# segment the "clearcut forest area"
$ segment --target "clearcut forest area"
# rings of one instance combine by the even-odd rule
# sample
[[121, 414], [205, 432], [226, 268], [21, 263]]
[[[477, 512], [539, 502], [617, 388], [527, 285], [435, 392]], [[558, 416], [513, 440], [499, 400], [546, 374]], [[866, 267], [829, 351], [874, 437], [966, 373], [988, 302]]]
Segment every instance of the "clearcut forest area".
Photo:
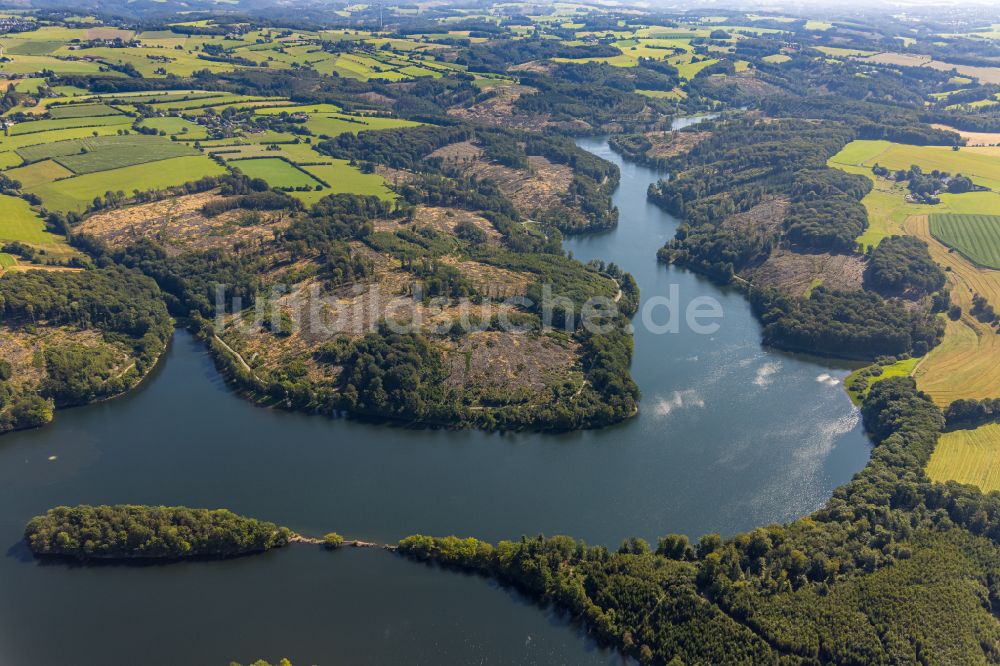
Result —
[[[150, 656], [150, 664], [517, 663], [765, 664], [1000, 664], [1000, 137], [1000, 10], [988, 5], [873, 7], [775, 4], [753, 11], [716, 3], [710, 10], [645, 3], [401, 3], [97, 0], [73, 7], [51, 0], [0, 3], [0, 469], [0, 532], [10, 550], [0, 569], [0, 664], [129, 664], [168, 634], [196, 636]], [[725, 323], [748, 334], [652, 336], [644, 305], [678, 283], [726, 306]], [[696, 480], [737, 470], [751, 490], [689, 513], [684, 533], [654, 508], [635, 509], [634, 488], [668, 485], [675, 511], [707, 490]], [[722, 449], [703, 447], [743, 404], [756, 412]], [[609, 432], [620, 433], [623, 466], [603, 464], [601, 483], [585, 482], [579, 470], [601, 467]], [[144, 627], [114, 613], [137, 606], [136, 598], [162, 600]], [[613, 534], [610, 505], [641, 531], [603, 544], [588, 536]], [[246, 444], [207, 484], [196, 473], [220, 463], [228, 436]], [[725, 400], [705, 398], [706, 386], [750, 367], [748, 381], [730, 380]], [[124, 439], [155, 464], [152, 472], [111, 451]], [[753, 450], [795, 465], [771, 469], [742, 457]], [[648, 445], [690, 456], [664, 469]], [[152, 407], [148, 400], [178, 383], [191, 389]], [[302, 484], [311, 505], [295, 504], [284, 484]], [[792, 454], [769, 448], [788, 437], [804, 440]], [[745, 396], [788, 390], [760, 408]], [[297, 596], [304, 589], [329, 594], [323, 605]], [[176, 447], [144, 450], [160, 437], [175, 437]], [[477, 446], [492, 462], [470, 467]]]

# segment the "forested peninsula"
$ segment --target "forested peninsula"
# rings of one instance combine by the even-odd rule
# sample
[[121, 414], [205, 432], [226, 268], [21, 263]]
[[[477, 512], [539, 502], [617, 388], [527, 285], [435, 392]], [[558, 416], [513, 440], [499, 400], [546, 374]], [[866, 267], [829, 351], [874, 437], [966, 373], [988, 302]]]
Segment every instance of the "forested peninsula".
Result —
[[224, 509], [209, 510], [180, 507], [158, 507], [127, 505], [103, 506], [80, 505], [73, 507], [56, 507], [30, 521], [25, 529], [25, 542], [36, 557], [56, 557], [81, 561], [118, 560], [175, 560], [189, 558], [210, 558], [231, 557], [262, 552], [287, 545], [293, 535], [288, 529], [266, 522], [241, 516]]

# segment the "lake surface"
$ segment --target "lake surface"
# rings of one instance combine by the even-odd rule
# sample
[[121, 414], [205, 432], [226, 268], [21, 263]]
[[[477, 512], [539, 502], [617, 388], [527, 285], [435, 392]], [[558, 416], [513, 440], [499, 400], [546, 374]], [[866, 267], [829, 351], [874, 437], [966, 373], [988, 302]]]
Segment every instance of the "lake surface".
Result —
[[[714, 297], [724, 310], [718, 331], [708, 336], [687, 329], [659, 336], [637, 323], [633, 374], [644, 394], [637, 418], [601, 431], [553, 435], [405, 429], [260, 409], [229, 392], [202, 345], [180, 330], [163, 362], [141, 388], [122, 399], [59, 413], [51, 427], [0, 437], [0, 586], [0, 665], [216, 664], [288, 656], [298, 666], [348, 663], [499, 664], [618, 663], [620, 657], [594, 646], [566, 621], [480, 578], [443, 572], [377, 550], [331, 552], [299, 546], [245, 559], [152, 566], [75, 567], [33, 562], [19, 539], [28, 518], [58, 504], [136, 503], [220, 507], [276, 522], [311, 536], [335, 530], [348, 537], [391, 542], [411, 533], [473, 535], [490, 540], [559, 532], [614, 547], [625, 537], [733, 532], [802, 515], [816, 508], [868, 461], [869, 444], [840, 382], [848, 369], [761, 348], [759, 327], [743, 297], [684, 270], [657, 265], [654, 251], [673, 235], [677, 221], [646, 202], [646, 189], [657, 173], [623, 161], [600, 139], [587, 139], [580, 145], [622, 166], [622, 183], [614, 198], [622, 216], [616, 231], [566, 241], [576, 258], [613, 261], [637, 277], [644, 303], [675, 288], [682, 308], [697, 297]], [[667, 317], [662, 307], [653, 316], [661, 325]]]

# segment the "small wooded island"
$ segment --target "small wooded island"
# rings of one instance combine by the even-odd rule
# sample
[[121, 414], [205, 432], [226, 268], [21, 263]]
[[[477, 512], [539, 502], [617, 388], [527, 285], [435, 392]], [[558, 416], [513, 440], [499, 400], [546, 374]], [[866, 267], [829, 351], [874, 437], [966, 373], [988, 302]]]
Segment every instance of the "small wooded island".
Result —
[[271, 523], [241, 516], [224, 509], [194, 509], [183, 507], [159, 507], [128, 505], [102, 506], [79, 505], [74, 507], [56, 507], [30, 520], [25, 531], [25, 539], [32, 553], [38, 557], [54, 556], [81, 560], [124, 560], [128, 559], [171, 560], [186, 558], [213, 558], [232, 557], [265, 551], [288, 544], [293, 535], [289, 529]]

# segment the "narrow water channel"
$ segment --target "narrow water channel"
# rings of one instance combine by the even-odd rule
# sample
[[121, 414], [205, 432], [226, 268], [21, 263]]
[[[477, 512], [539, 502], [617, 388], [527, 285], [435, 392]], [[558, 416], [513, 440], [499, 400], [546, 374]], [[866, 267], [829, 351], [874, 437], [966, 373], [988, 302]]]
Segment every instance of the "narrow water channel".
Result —
[[162, 365], [140, 389], [119, 400], [60, 413], [53, 426], [0, 437], [0, 589], [0, 665], [215, 664], [288, 656], [295, 664], [376, 663], [617, 663], [618, 656], [596, 648], [564, 620], [478, 578], [437, 571], [378, 551], [324, 552], [303, 546], [233, 561], [85, 568], [33, 562], [19, 540], [28, 518], [58, 504], [134, 503], [224, 507], [316, 535], [333, 529], [349, 537], [393, 541], [412, 533], [473, 535], [492, 540], [536, 533], [564, 533], [614, 547], [628, 535], [654, 539], [667, 532], [724, 534], [801, 515], [817, 507], [866, 463], [869, 445], [840, 383], [846, 369], [761, 348], [759, 327], [742, 295], [719, 288], [688, 271], [656, 265], [655, 250], [673, 234], [677, 221], [646, 202], [645, 189], [659, 174], [620, 160], [602, 140], [588, 139], [581, 146], [620, 165], [623, 181], [614, 198], [622, 217], [615, 231], [566, 241], [576, 258], [611, 260], [636, 275], [644, 301], [676, 291], [682, 308], [698, 296], [716, 298], [725, 313], [718, 331], [708, 336], [686, 329], [658, 336], [636, 322], [635, 377], [643, 392], [640, 414], [622, 425], [598, 431], [555, 435], [416, 430], [259, 409], [229, 392], [200, 344], [179, 331]]

